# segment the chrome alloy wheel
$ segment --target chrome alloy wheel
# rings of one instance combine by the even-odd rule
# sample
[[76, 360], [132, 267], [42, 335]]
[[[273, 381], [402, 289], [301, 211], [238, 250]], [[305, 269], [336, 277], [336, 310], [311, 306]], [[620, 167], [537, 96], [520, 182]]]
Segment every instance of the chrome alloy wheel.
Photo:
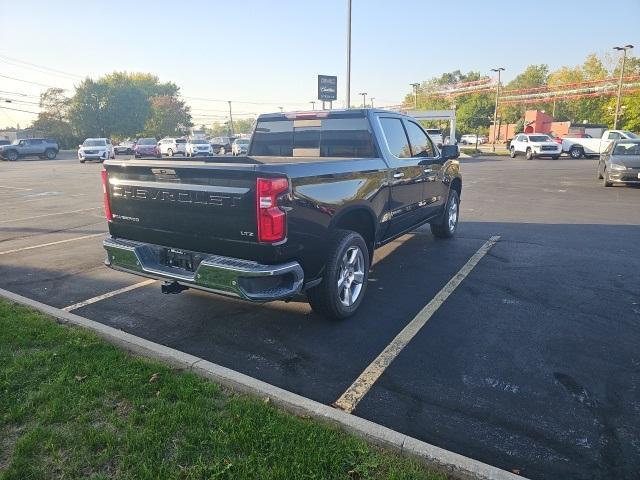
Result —
[[340, 302], [345, 306], [350, 307], [356, 302], [362, 290], [365, 275], [364, 268], [365, 264], [363, 252], [358, 246], [352, 246], [344, 254], [340, 267], [338, 279], [338, 294]]
[[451, 200], [448, 211], [448, 223], [449, 231], [453, 232], [456, 228], [458, 217], [458, 203], [454, 196]]

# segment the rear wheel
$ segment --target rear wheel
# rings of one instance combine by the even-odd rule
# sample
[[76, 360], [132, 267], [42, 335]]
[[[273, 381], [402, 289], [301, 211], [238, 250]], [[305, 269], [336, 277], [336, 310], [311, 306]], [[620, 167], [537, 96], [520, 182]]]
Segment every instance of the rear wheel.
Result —
[[605, 169], [603, 171], [603, 186], [605, 187], [609, 187], [613, 186], [613, 183], [610, 181], [608, 171], [607, 173], [606, 166]]
[[582, 158], [583, 155], [584, 157], [584, 152], [582, 148], [574, 146], [573, 148], [572, 146], [569, 152], [570, 157], [574, 159], [578, 159]]
[[57, 152], [53, 149], [48, 149], [45, 151], [45, 155], [48, 160], [52, 160], [56, 158], [57, 154]]
[[167, 150], [167, 155], [170, 157], [172, 157], [174, 154], [173, 150], [170, 148], [168, 149]]
[[353, 315], [363, 301], [368, 279], [369, 265], [369, 254], [367, 246], [362, 236], [356, 232], [347, 230], [336, 230], [331, 239], [322, 282], [317, 286], [307, 291], [307, 296], [312, 309], [318, 313], [334, 319], [344, 319]]
[[459, 217], [459, 197], [457, 191], [452, 188], [449, 193], [449, 197], [442, 216], [438, 223], [431, 223], [430, 228], [433, 235], [439, 238], [449, 238], [453, 237], [456, 231]]
[[80, 163], [85, 163], [85, 159], [80, 159], [80, 161], [79, 159]]

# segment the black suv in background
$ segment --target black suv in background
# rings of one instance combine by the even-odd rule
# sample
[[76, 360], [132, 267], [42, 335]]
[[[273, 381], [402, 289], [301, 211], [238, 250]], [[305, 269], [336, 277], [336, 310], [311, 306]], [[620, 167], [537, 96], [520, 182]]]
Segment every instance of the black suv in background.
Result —
[[55, 159], [59, 151], [59, 147], [57, 141], [51, 139], [39, 138], [32, 138], [30, 139], [20, 139], [15, 141], [9, 145], [0, 146], [0, 157], [10, 161], [14, 161], [22, 157], [38, 157], [42, 159], [46, 159], [51, 160]]
[[215, 137], [210, 140], [210, 143], [213, 149], [214, 153], [219, 154], [223, 154], [231, 152], [231, 146], [236, 137]]

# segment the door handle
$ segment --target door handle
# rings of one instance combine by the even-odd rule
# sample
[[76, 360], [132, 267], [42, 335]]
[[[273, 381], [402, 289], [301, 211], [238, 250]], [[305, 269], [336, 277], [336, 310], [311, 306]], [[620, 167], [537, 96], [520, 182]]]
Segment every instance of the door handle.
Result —
[[398, 179], [404, 177], [404, 173], [402, 172], [396, 172], [398, 173], [394, 173], [393, 178]]
[[428, 168], [427, 168], [423, 170], [423, 172], [429, 174], [427, 173], [432, 173], [433, 171], [432, 169]]

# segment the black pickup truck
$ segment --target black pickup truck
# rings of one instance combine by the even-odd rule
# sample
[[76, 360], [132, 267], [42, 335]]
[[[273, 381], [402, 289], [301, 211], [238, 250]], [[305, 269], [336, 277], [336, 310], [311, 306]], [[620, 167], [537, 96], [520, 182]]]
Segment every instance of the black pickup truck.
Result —
[[266, 114], [259, 116], [246, 157], [214, 157], [200, 160], [108, 160], [102, 173], [105, 205], [110, 235], [104, 242], [109, 267], [164, 281], [163, 293], [176, 293], [190, 287], [258, 302], [289, 299], [304, 291], [313, 309], [332, 318], [346, 318], [355, 312], [363, 300], [374, 249], [427, 222], [437, 237], [452, 237], [456, 230], [462, 186], [457, 146], [436, 147], [420, 125], [410, 117], [384, 110], [341, 110]]

